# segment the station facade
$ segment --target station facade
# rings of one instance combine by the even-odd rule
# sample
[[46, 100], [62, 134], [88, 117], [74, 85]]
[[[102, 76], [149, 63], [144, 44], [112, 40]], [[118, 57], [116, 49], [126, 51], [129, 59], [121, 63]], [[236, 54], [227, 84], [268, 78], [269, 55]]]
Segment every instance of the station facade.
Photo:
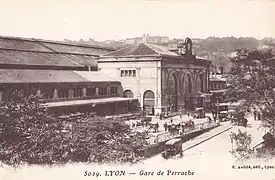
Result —
[[124, 97], [135, 98], [140, 102], [141, 107], [147, 114], [156, 115], [162, 113], [170, 113], [181, 112], [184, 110], [191, 110], [197, 107], [203, 106], [207, 102], [209, 98], [208, 84], [210, 71], [209, 69], [211, 62], [205, 59], [197, 57], [192, 53], [192, 39], [186, 38], [185, 42], [179, 42], [178, 49], [174, 50], [148, 43], [145, 42], [99, 56], [98, 65], [98, 70], [109, 76], [118, 80], [122, 85]]

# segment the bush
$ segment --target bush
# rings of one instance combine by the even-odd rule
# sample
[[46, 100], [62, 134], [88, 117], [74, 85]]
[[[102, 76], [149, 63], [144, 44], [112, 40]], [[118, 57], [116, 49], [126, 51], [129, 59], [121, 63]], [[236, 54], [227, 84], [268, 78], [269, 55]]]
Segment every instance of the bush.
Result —
[[240, 130], [238, 130], [238, 133], [232, 133], [231, 135], [231, 139], [232, 143], [235, 143], [236, 147], [232, 152], [234, 155], [241, 158], [246, 156], [250, 154], [252, 151], [250, 147], [251, 145], [252, 139], [250, 134], [247, 134], [247, 132], [243, 132]]

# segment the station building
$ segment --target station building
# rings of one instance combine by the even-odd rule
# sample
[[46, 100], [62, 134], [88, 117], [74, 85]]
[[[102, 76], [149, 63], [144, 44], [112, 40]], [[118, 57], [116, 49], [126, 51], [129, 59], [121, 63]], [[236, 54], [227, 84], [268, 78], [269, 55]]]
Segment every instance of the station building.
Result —
[[102, 73], [97, 71], [97, 60], [99, 55], [114, 51], [113, 49], [101, 47], [59, 42], [49, 41], [34, 39], [28, 39], [9, 37], [0, 37], [0, 101], [6, 101], [8, 97], [8, 93], [14, 90], [24, 90], [25, 95], [32, 93], [43, 94], [46, 102], [46, 106], [52, 111], [59, 113], [63, 113], [89, 111], [96, 111], [104, 114], [123, 113], [130, 111], [131, 103], [135, 103], [136, 99], [127, 98], [123, 98], [123, 90], [120, 82]]
[[208, 87], [210, 61], [196, 56], [192, 50], [192, 39], [186, 38], [185, 42], [179, 42], [177, 49], [172, 49], [148, 43], [146, 40], [142, 43], [129, 46], [129, 47], [117, 50], [97, 46], [83, 45], [34, 39], [28, 39], [8, 37], [0, 37], [0, 101], [7, 100], [5, 94], [14, 89], [24, 89], [27, 94], [34, 91], [38, 94], [43, 94], [46, 100], [46, 104], [52, 111], [61, 112], [70, 112], [93, 111], [99, 112], [105, 114], [115, 114], [131, 112], [140, 109], [144, 110], [147, 114], [154, 115], [165, 113], [176, 113], [202, 106], [210, 99]]
[[146, 40], [142, 43], [130, 46], [116, 51], [101, 55], [98, 61], [98, 71], [108, 75], [113, 78], [118, 80], [122, 84], [124, 98], [125, 97], [138, 99], [142, 109], [148, 114], [156, 115], [162, 113], [170, 113], [181, 112], [184, 110], [189, 110], [195, 107], [203, 106], [207, 101], [210, 101], [208, 86], [210, 70], [209, 71], [211, 61], [195, 56], [192, 51], [192, 39], [186, 38], [185, 42], [179, 42], [177, 50], [166, 49], [168, 48], [147, 43]]

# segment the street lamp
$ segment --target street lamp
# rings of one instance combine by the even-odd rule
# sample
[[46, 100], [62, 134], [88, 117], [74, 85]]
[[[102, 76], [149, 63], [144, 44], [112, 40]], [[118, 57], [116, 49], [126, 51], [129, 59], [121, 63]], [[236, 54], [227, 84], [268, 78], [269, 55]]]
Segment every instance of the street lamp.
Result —
[[229, 136], [230, 136], [231, 142], [231, 150], [233, 153], [233, 132], [231, 132]]

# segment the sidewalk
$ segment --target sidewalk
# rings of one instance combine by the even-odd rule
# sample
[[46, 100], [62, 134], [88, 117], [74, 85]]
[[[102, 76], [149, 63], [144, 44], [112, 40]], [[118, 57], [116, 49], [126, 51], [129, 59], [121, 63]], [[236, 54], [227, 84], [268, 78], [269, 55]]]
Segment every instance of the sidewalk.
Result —
[[251, 147], [253, 147], [258, 144], [262, 142], [263, 142], [262, 136], [265, 134], [265, 129], [263, 128], [259, 128], [261, 125], [261, 121], [255, 121], [252, 115], [247, 117], [248, 121], [248, 126], [247, 128], [240, 126], [233, 126], [232, 132], [233, 132], [237, 133], [239, 129], [240, 130], [243, 132], [246, 132], [251, 135], [252, 140], [251, 145]]
[[213, 138], [223, 132], [230, 130], [232, 127], [231, 123], [229, 122], [224, 122], [226, 123], [221, 123], [221, 125], [220, 126], [210, 130], [211, 131], [206, 132], [199, 136], [195, 137], [195, 138], [183, 143], [182, 145], [183, 151], [185, 151], [193, 147]]

